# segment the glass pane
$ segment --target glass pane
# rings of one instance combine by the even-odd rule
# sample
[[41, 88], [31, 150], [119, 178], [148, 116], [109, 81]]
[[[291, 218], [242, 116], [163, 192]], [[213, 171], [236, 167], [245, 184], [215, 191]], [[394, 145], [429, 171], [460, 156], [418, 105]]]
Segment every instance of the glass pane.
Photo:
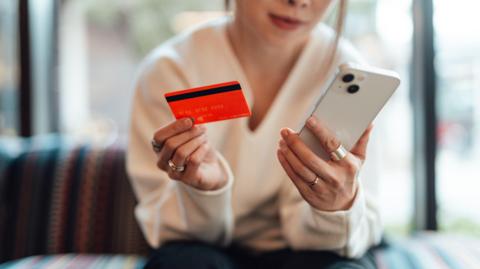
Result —
[[0, 3], [0, 135], [5, 135], [14, 136], [18, 134], [18, 98], [18, 89], [17, 70], [18, 66], [17, 53], [17, 40], [18, 22], [17, 9], [18, 3], [14, 0], [2, 0]]
[[438, 138], [438, 156], [436, 166], [438, 181], [439, 223], [442, 230], [452, 231], [480, 235], [480, 200], [477, 193], [480, 188], [480, 63], [480, 38], [477, 27], [480, 23], [480, 18], [477, 13], [480, 6], [480, 2], [465, 0], [457, 1], [434, 1], [434, 8], [437, 53], [436, 64], [438, 80], [437, 113], [439, 117], [437, 130]]
[[203, 13], [199, 18], [198, 13], [186, 13], [186, 11], [219, 11], [223, 9], [223, 1], [169, 0], [152, 1], [148, 0], [131, 0], [123, 1], [109, 0], [95, 1], [74, 0], [64, 1], [60, 9], [60, 59], [61, 123], [63, 132], [99, 139], [111, 139], [115, 136], [127, 134], [133, 81], [139, 63], [148, 52], [175, 33], [199, 20], [213, 16], [216, 13]]
[[392, 234], [405, 234], [410, 230], [413, 213], [412, 148], [413, 139], [412, 134], [412, 112], [409, 100], [409, 63], [411, 58], [412, 34], [411, 1], [383, 0], [350, 1], [346, 29], [346, 35], [362, 53], [370, 64], [380, 67], [395, 70], [399, 73], [402, 80], [400, 87], [375, 121], [375, 127], [373, 135], [378, 137], [381, 142], [378, 152], [381, 160], [378, 160], [380, 177], [380, 206], [384, 224], [387, 232]]

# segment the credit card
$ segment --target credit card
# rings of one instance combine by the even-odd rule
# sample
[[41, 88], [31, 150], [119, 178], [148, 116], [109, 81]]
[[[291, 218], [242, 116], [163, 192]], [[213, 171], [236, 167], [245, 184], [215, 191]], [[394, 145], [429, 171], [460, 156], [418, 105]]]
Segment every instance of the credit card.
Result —
[[186, 117], [193, 117], [196, 124], [211, 122], [251, 116], [250, 110], [243, 94], [242, 89], [238, 81], [232, 81], [223, 83], [170, 92], [164, 95], [172, 112], [177, 120]]

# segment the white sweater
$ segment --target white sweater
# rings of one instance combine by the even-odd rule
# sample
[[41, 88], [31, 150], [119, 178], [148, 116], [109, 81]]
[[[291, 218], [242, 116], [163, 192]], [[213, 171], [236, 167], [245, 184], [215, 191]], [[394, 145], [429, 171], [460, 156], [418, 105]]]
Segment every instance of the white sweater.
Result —
[[[289, 76], [277, 95], [264, 119], [254, 132], [249, 129], [247, 118], [206, 124], [210, 144], [219, 152], [220, 161], [228, 172], [228, 185], [216, 191], [201, 191], [168, 178], [167, 174], [156, 167], [156, 156], [151, 148], [150, 142], [156, 129], [174, 120], [163, 96], [165, 92], [235, 80], [240, 82], [248, 103], [252, 108], [253, 96], [249, 84], [226, 36], [226, 20], [222, 19], [205, 24], [180, 35], [166, 42], [154, 51], [143, 63], [137, 80], [131, 116], [131, 125], [127, 158], [127, 168], [138, 202], [135, 215], [148, 242], [153, 247], [158, 247], [167, 240], [178, 239], [200, 240], [217, 244], [227, 245], [233, 242], [260, 251], [290, 247], [294, 249], [331, 250], [348, 257], [359, 257], [371, 246], [379, 242], [381, 235], [381, 226], [377, 204], [377, 177], [372, 165], [375, 158], [370, 146], [368, 159], [363, 168], [359, 180], [359, 189], [352, 207], [348, 211], [325, 212], [314, 209], [303, 199], [278, 162], [276, 154], [280, 128], [288, 127], [298, 130], [325, 87], [321, 62], [333, 39], [333, 31], [325, 26], [320, 26], [314, 32]], [[359, 57], [346, 42], [342, 40], [335, 65], [346, 60], [358, 61]], [[330, 77], [335, 73], [333, 69], [327, 71]]]

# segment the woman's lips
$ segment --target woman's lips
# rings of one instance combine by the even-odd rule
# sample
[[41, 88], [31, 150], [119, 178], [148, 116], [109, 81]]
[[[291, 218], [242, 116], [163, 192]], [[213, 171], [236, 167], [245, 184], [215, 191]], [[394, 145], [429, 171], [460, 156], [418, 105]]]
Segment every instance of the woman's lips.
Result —
[[284, 30], [288, 30], [292, 31], [295, 30], [304, 24], [302, 21], [287, 17], [273, 14], [269, 14], [269, 16], [274, 25]]

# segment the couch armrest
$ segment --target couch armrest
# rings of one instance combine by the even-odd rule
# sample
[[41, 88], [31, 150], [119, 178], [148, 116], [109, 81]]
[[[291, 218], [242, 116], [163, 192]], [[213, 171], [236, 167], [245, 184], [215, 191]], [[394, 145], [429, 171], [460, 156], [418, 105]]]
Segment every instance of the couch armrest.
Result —
[[7, 247], [5, 244], [5, 237], [8, 232], [6, 228], [6, 221], [7, 209], [9, 205], [7, 203], [7, 193], [8, 175], [9, 167], [15, 159], [22, 151], [23, 147], [23, 143], [21, 139], [13, 138], [0, 138], [0, 262], [4, 261], [6, 257], [3, 257]]

